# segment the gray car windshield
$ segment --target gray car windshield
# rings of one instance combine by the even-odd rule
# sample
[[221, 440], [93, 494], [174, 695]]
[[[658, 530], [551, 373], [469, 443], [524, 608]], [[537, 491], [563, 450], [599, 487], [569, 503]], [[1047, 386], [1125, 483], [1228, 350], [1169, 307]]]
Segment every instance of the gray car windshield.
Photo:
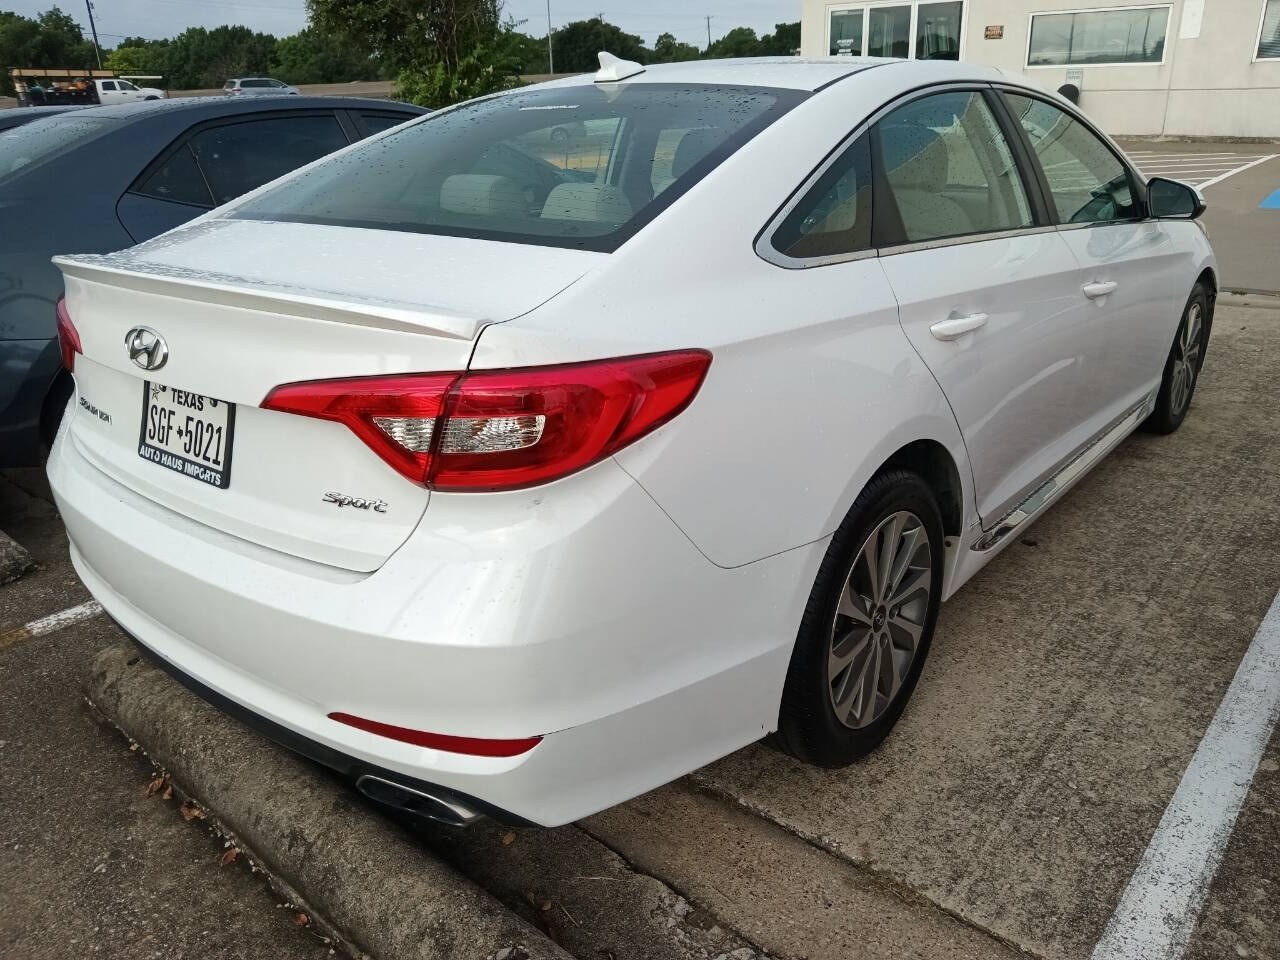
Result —
[[728, 86], [637, 84], [543, 88], [477, 101], [406, 126], [321, 163], [239, 206], [229, 215], [238, 218], [328, 224], [471, 237], [611, 251], [758, 132], [807, 95], [799, 91]]
[[0, 133], [0, 183], [54, 157], [82, 141], [105, 133], [110, 125], [108, 121], [68, 116], [57, 116], [31, 122]]

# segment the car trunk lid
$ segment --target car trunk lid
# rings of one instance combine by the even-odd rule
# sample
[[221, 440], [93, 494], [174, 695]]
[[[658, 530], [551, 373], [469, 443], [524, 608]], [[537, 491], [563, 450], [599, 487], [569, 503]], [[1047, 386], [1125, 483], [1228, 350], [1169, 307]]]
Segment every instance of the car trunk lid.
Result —
[[84, 350], [76, 359], [77, 407], [68, 427], [78, 449], [102, 472], [160, 505], [237, 537], [295, 556], [356, 571], [374, 571], [404, 541], [427, 509], [429, 491], [394, 471], [343, 425], [260, 408], [265, 396], [279, 384], [330, 378], [465, 369], [483, 325], [516, 316], [549, 299], [592, 267], [598, 254], [476, 240], [328, 226], [214, 220], [192, 225], [120, 254], [55, 258], [65, 275], [67, 308]]

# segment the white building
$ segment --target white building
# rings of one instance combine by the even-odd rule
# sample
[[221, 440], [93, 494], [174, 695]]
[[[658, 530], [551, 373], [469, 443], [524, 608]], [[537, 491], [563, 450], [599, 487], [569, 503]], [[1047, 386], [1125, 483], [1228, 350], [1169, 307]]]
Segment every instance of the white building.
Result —
[[803, 0], [801, 54], [815, 57], [832, 54], [961, 59], [992, 65], [1021, 74], [1052, 90], [1071, 82], [1081, 89], [1080, 104], [1112, 134], [1245, 137], [1280, 137], [1280, 0], [1172, 0], [1162, 3], [1135, 3], [1119, 0], [1038, 0], [921, 0]]

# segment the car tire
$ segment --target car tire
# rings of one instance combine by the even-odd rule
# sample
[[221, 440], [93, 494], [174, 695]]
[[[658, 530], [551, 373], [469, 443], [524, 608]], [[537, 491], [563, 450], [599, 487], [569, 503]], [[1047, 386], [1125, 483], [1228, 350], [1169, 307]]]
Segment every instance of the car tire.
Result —
[[804, 612], [785, 682], [773, 745], [805, 762], [828, 768], [843, 767], [863, 757], [883, 741], [904, 711], [927, 657], [941, 599], [944, 557], [942, 520], [936, 496], [916, 473], [892, 469], [876, 476], [858, 497], [830, 542]]
[[1211, 302], [1204, 284], [1197, 282], [1193, 288], [1185, 306], [1167, 358], [1154, 410], [1143, 425], [1143, 429], [1160, 434], [1168, 434], [1176, 431], [1187, 415], [1204, 361], [1211, 324]]

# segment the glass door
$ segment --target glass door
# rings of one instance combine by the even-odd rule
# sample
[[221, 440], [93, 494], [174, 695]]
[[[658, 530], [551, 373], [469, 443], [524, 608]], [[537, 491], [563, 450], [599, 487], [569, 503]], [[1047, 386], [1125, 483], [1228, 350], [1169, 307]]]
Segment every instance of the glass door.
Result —
[[963, 0], [936, 0], [932, 2], [884, 2], [876, 2], [828, 7], [828, 43], [830, 55], [956, 60], [960, 58]]
[[864, 43], [863, 36], [864, 8], [832, 10], [830, 14], [829, 31], [829, 56], [862, 56]]

